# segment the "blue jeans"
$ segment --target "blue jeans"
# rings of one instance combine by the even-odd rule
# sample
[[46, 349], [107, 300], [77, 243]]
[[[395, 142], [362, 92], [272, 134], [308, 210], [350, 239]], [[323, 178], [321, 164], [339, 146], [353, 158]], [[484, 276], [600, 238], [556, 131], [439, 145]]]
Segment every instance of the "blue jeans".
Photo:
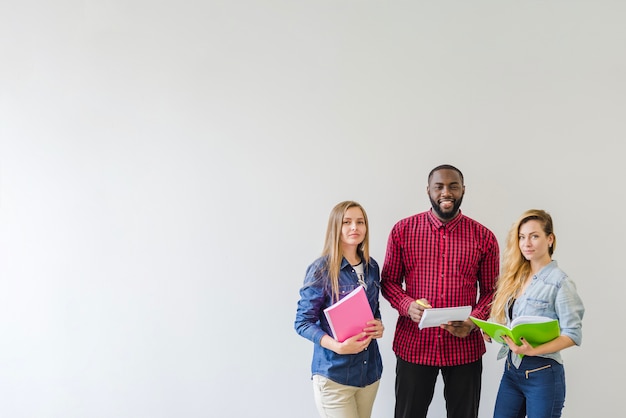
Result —
[[494, 418], [522, 418], [526, 416], [530, 418], [552, 418], [561, 417], [561, 412], [564, 405], [566, 387], [565, 386], [565, 378], [563, 365], [554, 360], [535, 356], [525, 356], [517, 370], [510, 361], [510, 352], [506, 360], [504, 371], [497, 396], [494, 412]]

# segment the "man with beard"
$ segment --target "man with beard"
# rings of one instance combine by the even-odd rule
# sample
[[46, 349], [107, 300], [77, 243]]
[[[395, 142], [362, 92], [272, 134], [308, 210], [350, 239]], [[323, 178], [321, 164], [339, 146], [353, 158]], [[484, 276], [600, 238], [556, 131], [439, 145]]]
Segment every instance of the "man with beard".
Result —
[[460, 209], [465, 190], [463, 174], [453, 165], [440, 165], [429, 172], [427, 189], [432, 209], [401, 220], [395, 224], [389, 236], [386, 254], [381, 276], [381, 293], [399, 313], [392, 347], [397, 357], [395, 391], [396, 397], [395, 418], [426, 418], [440, 371], [443, 377], [447, 414], [447, 418], [477, 418], [481, 389], [482, 357], [486, 350], [482, 336], [471, 320], [449, 322], [436, 327], [419, 329], [418, 325], [425, 309], [472, 305], [471, 316], [487, 320], [499, 270], [499, 249], [495, 234], [484, 226], [463, 214]]

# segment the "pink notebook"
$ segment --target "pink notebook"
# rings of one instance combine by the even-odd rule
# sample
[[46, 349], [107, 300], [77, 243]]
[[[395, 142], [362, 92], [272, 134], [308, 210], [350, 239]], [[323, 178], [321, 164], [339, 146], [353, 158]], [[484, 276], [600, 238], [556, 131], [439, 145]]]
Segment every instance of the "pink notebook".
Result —
[[331, 328], [334, 337], [337, 341], [342, 342], [349, 338], [362, 332], [364, 328], [368, 326], [367, 322], [373, 320], [374, 317], [366, 295], [365, 290], [362, 286], [358, 286], [357, 288], [341, 299], [336, 303], [325, 309], [324, 312]]

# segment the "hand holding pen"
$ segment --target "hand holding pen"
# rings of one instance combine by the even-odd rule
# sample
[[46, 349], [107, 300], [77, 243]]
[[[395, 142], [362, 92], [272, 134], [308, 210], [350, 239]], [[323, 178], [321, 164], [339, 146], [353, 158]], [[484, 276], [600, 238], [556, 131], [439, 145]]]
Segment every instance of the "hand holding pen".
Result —
[[419, 323], [421, 319], [424, 310], [432, 307], [426, 299], [418, 299], [413, 303], [411, 303], [408, 310], [408, 314], [411, 319], [415, 322]]

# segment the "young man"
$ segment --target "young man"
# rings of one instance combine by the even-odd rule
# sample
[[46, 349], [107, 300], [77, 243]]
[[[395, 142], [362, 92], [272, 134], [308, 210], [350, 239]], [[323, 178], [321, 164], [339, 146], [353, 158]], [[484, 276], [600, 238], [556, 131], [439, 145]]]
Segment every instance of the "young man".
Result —
[[427, 189], [432, 209], [401, 220], [393, 227], [389, 237], [386, 255], [381, 276], [381, 293], [399, 313], [393, 344], [393, 349], [397, 357], [395, 390], [396, 394], [395, 418], [425, 418], [432, 399], [438, 374], [442, 373], [448, 418], [477, 418], [481, 389], [482, 357], [486, 350], [482, 336], [470, 319], [443, 324], [439, 327], [419, 329], [418, 325], [424, 309], [472, 305], [471, 316], [487, 320], [499, 270], [499, 249], [496, 237], [490, 230], [462, 213], [460, 209], [465, 190], [463, 174], [452, 165], [441, 165], [429, 172]]

